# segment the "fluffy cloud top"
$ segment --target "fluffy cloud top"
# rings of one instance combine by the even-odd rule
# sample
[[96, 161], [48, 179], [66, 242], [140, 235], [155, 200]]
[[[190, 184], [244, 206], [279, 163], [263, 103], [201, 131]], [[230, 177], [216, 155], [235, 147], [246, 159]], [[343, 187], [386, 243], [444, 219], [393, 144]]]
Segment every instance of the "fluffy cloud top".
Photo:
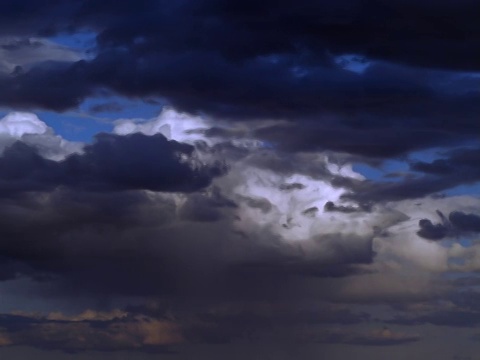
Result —
[[35, 114], [29, 113], [13, 112], [8, 114], [0, 120], [0, 133], [12, 137], [17, 138], [21, 138], [25, 134], [45, 134], [47, 131], [47, 125], [38, 118]]

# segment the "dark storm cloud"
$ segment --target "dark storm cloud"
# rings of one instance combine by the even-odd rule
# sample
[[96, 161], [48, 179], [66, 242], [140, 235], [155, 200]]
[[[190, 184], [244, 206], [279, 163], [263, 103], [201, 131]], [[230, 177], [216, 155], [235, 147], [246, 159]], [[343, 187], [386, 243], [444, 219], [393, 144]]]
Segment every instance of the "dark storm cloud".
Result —
[[448, 236], [453, 236], [466, 235], [480, 232], [480, 216], [475, 214], [469, 214], [459, 211], [455, 211], [450, 213], [447, 220], [441, 212], [437, 211], [442, 221], [441, 223], [434, 224], [430, 219], [423, 219], [419, 221], [420, 230], [416, 233], [421, 237], [431, 240], [440, 240]]
[[467, 214], [463, 212], [456, 211], [449, 214], [449, 219], [453, 226], [461, 231], [466, 232], [480, 232], [480, 216], [475, 214]]
[[213, 177], [221, 175], [226, 171], [224, 164], [204, 165], [194, 159], [194, 148], [190, 145], [169, 141], [161, 134], [150, 136], [139, 134], [124, 136], [105, 134], [98, 134], [94, 143], [84, 148], [84, 153], [71, 155], [63, 161], [57, 162], [43, 158], [31, 147], [21, 142], [17, 142], [6, 149], [0, 160], [0, 189], [5, 192], [52, 190], [59, 186], [76, 187], [100, 191], [107, 191], [141, 189], [171, 192], [186, 192], [198, 190], [209, 185]]
[[[223, 24], [228, 25], [238, 32], [243, 31], [244, 36], [239, 44], [243, 54], [260, 53], [268, 50], [277, 52], [290, 51], [300, 44], [315, 49], [329, 48], [333, 53], [352, 53], [416, 64], [423, 64], [429, 66], [452, 66], [463, 68], [469, 64], [475, 66], [475, 61], [469, 60], [477, 54], [477, 50], [469, 50], [456, 43], [462, 40], [468, 42], [478, 38], [479, 27], [473, 15], [480, 11], [478, 4], [473, 1], [463, 1], [453, 4], [447, 1], [440, 1], [435, 3], [406, 1], [371, 1], [355, 0], [340, 1], [333, 4], [328, 1], [303, 1], [299, 2], [288, 0], [279, 2], [267, 1], [260, 5], [252, 1], [244, 2], [204, 1], [198, 7], [206, 13], [225, 20]], [[217, 34], [216, 39], [226, 38], [225, 34]], [[452, 53], [456, 54], [451, 59], [442, 59]], [[253, 40], [252, 46], [245, 41]], [[287, 41], [278, 41], [283, 37]]]
[[422, 162], [413, 162], [410, 169], [427, 174], [445, 176], [452, 176], [460, 172], [463, 176], [472, 177], [472, 181], [476, 181], [480, 176], [480, 171], [476, 166], [480, 161], [480, 148], [466, 148], [452, 151], [446, 153], [446, 158], [438, 159], [430, 163]]
[[399, 200], [421, 198], [428, 195], [435, 195], [456, 186], [474, 184], [480, 180], [480, 171], [478, 165], [480, 158], [480, 149], [467, 147], [449, 152], [445, 154], [447, 157], [443, 159], [437, 159], [430, 163], [424, 162], [415, 162], [411, 164], [411, 169], [424, 174], [410, 177], [398, 182], [349, 181], [341, 178], [337, 179], [338, 184], [348, 187], [352, 189], [352, 193], [344, 197], [366, 202], [371, 201], [395, 201]]
[[[226, 169], [223, 163], [207, 164], [199, 160], [193, 146], [168, 140], [162, 135], [149, 136], [138, 134], [126, 136], [99, 134], [93, 143], [83, 148], [83, 153], [70, 155], [60, 162], [43, 158], [34, 147], [18, 141], [6, 148], [0, 158], [0, 211], [1, 215], [0, 276], [5, 280], [26, 276], [36, 279], [55, 282], [68, 293], [78, 285], [89, 293], [119, 293], [142, 294], [154, 292], [172, 293], [181, 281], [182, 267], [190, 261], [198, 261], [202, 264], [209, 262], [208, 249], [214, 246], [207, 241], [205, 252], [198, 251], [191, 234], [177, 235], [174, 230], [158, 231], [177, 221], [177, 206], [168, 193], [179, 192], [188, 199], [179, 212], [180, 218], [199, 221], [212, 220], [207, 210], [216, 215], [217, 209], [234, 208], [235, 204], [215, 189], [206, 194], [191, 194], [209, 186], [213, 178], [224, 174]], [[174, 241], [180, 237], [189, 240], [188, 251], [184, 251]], [[187, 270], [188, 279], [195, 278], [195, 271]], [[182, 259], [176, 262], [174, 254], [182, 254]], [[155, 239], [164, 237], [169, 240], [156, 243]], [[149, 196], [144, 190], [156, 192]], [[217, 241], [218, 235], [208, 234]], [[47, 147], [58, 144], [46, 142]]]
[[[237, 236], [232, 225], [234, 204], [214, 194], [192, 194], [187, 197], [187, 202], [179, 206], [169, 197], [153, 198], [149, 195], [138, 191], [104, 193], [62, 189], [48, 193], [30, 193], [3, 199], [0, 208], [0, 233], [2, 240], [0, 244], [0, 274], [4, 280], [26, 277], [52, 283], [58, 293], [70, 296], [81, 290], [83, 294], [96, 297], [121, 295], [150, 296], [193, 295], [192, 299], [276, 299], [301, 297], [302, 292], [291, 293], [298, 279], [308, 277], [338, 277], [362, 273], [356, 266], [371, 263], [374, 255], [371, 238], [338, 234], [331, 234], [319, 237], [313, 244], [301, 246], [312, 246], [314, 252], [267, 238], [273, 236], [265, 232], [262, 239], [267, 244], [261, 245], [251, 239]], [[200, 206], [189, 202], [191, 198], [205, 203]]]
[[[225, 57], [236, 61], [261, 55], [298, 52], [302, 49], [309, 49], [316, 61], [326, 57], [323, 53], [326, 49], [335, 54], [351, 53], [417, 65], [440, 67], [449, 67], [465, 70], [479, 69], [474, 59], [478, 58], [478, 51], [472, 45], [478, 37], [480, 30], [475, 16], [480, 10], [479, 6], [473, 1], [450, 2], [440, 1], [434, 4], [410, 1], [380, 1], [346, 0], [333, 4], [329, 1], [266, 1], [261, 4], [251, 1], [229, 1], [207, 0], [198, 2], [183, 2], [176, 5], [165, 2], [143, 1], [133, 7], [124, 1], [119, 4], [106, 2], [102, 7], [85, 0], [80, 16], [86, 22], [99, 17], [110, 26], [101, 33], [102, 43], [118, 44], [131, 43], [138, 37], [144, 36], [148, 46], [150, 42], [174, 50], [201, 49], [218, 51]], [[186, 28], [176, 33], [178, 21]], [[168, 38], [157, 35], [166, 32], [175, 34]], [[158, 16], [165, 18], [165, 22], [155, 21]], [[141, 22], [145, 25], [142, 29], [138, 26]]]
[[[307, 310], [299, 305], [306, 299], [377, 302], [406, 301], [435, 297], [438, 289], [424, 278], [438, 276], [412, 266], [412, 279], [405, 277], [415, 240], [422, 243], [430, 267], [430, 250], [443, 254], [440, 244], [412, 237], [401, 252], [390, 239], [390, 226], [402, 222], [407, 217], [377, 203], [429, 196], [456, 186], [480, 182], [480, 148], [465, 148], [444, 154], [441, 160], [411, 162], [411, 175], [393, 182], [360, 180], [329, 167], [358, 160], [377, 165], [392, 157], [408, 161], [409, 152], [435, 147], [447, 148], [478, 140], [479, 89], [480, 53], [479, 5], [472, 0], [449, 1], [351, 0], [332, 1], [144, 0], [5, 1], [0, 12], [0, 36], [15, 37], [1, 51], [42, 51], [34, 37], [90, 32], [98, 35], [83, 59], [63, 57], [42, 59], [0, 73], [0, 106], [61, 111], [78, 107], [84, 100], [106, 93], [170, 105], [179, 111], [203, 115], [212, 128], [195, 130], [217, 145], [199, 142], [192, 146], [160, 136], [99, 134], [92, 144], [60, 161], [48, 160], [40, 149], [42, 135], [32, 135], [6, 147], [0, 159], [0, 281], [24, 279], [44, 285], [38, 294], [77, 301], [78, 295], [93, 298], [159, 298], [185, 303], [187, 315], [163, 309], [155, 315], [134, 312], [118, 318], [51, 318], [32, 315], [0, 316], [0, 344], [64, 350], [128, 350], [165, 351], [165, 345], [180, 343], [228, 343], [237, 339], [377, 346], [411, 344], [421, 337], [387, 329], [353, 332], [346, 327], [372, 321], [367, 314], [335, 308]], [[406, 325], [428, 324], [472, 327], [480, 324], [479, 309], [465, 299], [453, 301], [456, 309], [439, 308], [429, 312], [395, 317], [391, 322]], [[479, 232], [480, 218], [473, 210], [462, 209], [442, 219], [421, 219], [417, 235], [430, 240]], [[90, 106], [90, 112], [122, 110], [113, 102]], [[228, 304], [237, 300], [239, 308], [205, 311], [196, 307]], [[258, 147], [237, 146], [233, 140], [260, 140]], [[273, 177], [250, 184], [250, 172], [261, 177], [264, 171]], [[247, 306], [262, 301], [273, 303], [262, 311]], [[342, 188], [351, 192], [332, 202]], [[308, 196], [314, 181], [318, 188]], [[355, 55], [354, 64], [344, 55]], [[220, 119], [230, 122], [225, 130]]]
[[83, 26], [99, 29], [101, 45], [134, 44], [136, 39], [143, 38], [140, 49], [164, 48], [170, 51], [203, 50], [216, 50], [225, 57], [237, 61], [262, 55], [300, 52], [307, 48], [316, 60], [324, 58], [325, 49], [335, 54], [357, 54], [379, 59], [391, 60], [414, 65], [471, 70], [478, 69], [478, 49], [473, 45], [478, 39], [480, 31], [476, 17], [480, 9], [475, 1], [467, 0], [455, 2], [445, 1], [430, 2], [345, 0], [333, 4], [329, 1], [266, 1], [261, 4], [251, 1], [222, 1], [216, 0], [173, 2], [145, 0], [133, 2], [129, 1], [105, 1], [100, 4], [87, 0], [66, 3], [59, 1], [7, 1], [2, 12], [2, 31], [15, 34], [27, 32], [34, 33], [51, 31], [66, 23], [73, 29]]
[[[146, 295], [171, 296], [190, 294], [194, 297], [256, 299], [291, 297], [296, 282], [302, 278], [341, 277], [364, 272], [358, 266], [371, 264], [374, 258], [372, 234], [341, 233], [327, 228], [316, 236], [294, 244], [269, 225], [261, 229], [254, 223], [243, 228], [240, 221], [258, 210], [265, 216], [271, 216], [280, 209], [275, 199], [259, 196], [251, 191], [243, 194], [234, 191], [239, 184], [251, 186], [242, 174], [246, 171], [261, 168], [265, 162], [279, 182], [269, 186], [281, 196], [289, 197], [308, 190], [308, 186], [286, 180], [298, 172], [320, 179], [330, 175], [323, 158], [311, 154], [282, 156], [270, 149], [229, 146], [211, 148], [204, 143], [194, 146], [166, 139], [163, 135], [148, 136], [138, 133], [132, 135], [99, 134], [91, 145], [84, 146], [81, 153], [71, 154], [62, 160], [54, 161], [41, 156], [51, 147], [56, 148], [60, 144], [49, 140], [53, 134], [27, 136], [5, 148], [0, 159], [0, 234], [2, 238], [0, 245], [0, 274], [4, 280], [26, 277], [52, 283], [59, 293], [71, 295], [79, 288], [89, 296]], [[295, 220], [293, 215], [280, 223], [280, 231], [292, 229], [291, 234], [295, 235]], [[230, 172], [224, 164], [230, 162]]]
[[[310, 246], [314, 252], [280, 241], [275, 234], [263, 232], [260, 244], [255, 238], [237, 236], [234, 224], [238, 205], [214, 187], [199, 192], [180, 194], [176, 202], [169, 194], [159, 193], [155, 195], [136, 190], [100, 191], [95, 187], [76, 182], [53, 189], [51, 178], [42, 175], [47, 166], [59, 166], [40, 157], [29, 147], [17, 145], [21, 152], [14, 157], [6, 153], [2, 159], [4, 182], [10, 186], [9, 191], [5, 191], [0, 205], [0, 254], [0, 274], [4, 280], [26, 277], [52, 283], [60, 294], [73, 295], [81, 288], [82, 293], [92, 296], [136, 295], [193, 295], [198, 298], [263, 299], [291, 297], [297, 279], [303, 277], [339, 277], [361, 272], [355, 265], [371, 263], [374, 255], [371, 237], [332, 233], [317, 237]], [[96, 177], [78, 174], [78, 181], [92, 181]], [[33, 172], [32, 182], [21, 181], [26, 173]], [[49, 171], [54, 180], [59, 172]], [[108, 139], [115, 142], [116, 136]]]
[[[293, 150], [328, 149], [380, 158], [401, 155], [415, 149], [448, 144], [472, 137], [478, 126], [475, 114], [479, 113], [478, 79], [465, 73], [480, 69], [476, 43], [480, 36], [480, 28], [475, 20], [480, 7], [472, 1], [431, 3], [372, 0], [346, 0], [333, 4], [329, 1], [286, 1], [262, 3], [214, 0], [173, 2], [159, 1], [106, 1], [101, 3], [77, 0], [69, 3], [23, 1], [21, 5], [9, 4], [3, 13], [6, 19], [3, 31], [12, 35], [52, 33], [61, 29], [72, 31], [89, 30], [98, 34], [96, 47], [92, 59], [60, 64], [39, 64], [27, 70], [21, 70], [0, 80], [0, 101], [8, 106], [35, 107], [63, 110], [79, 105], [84, 98], [95, 95], [98, 89], [107, 88], [129, 97], [157, 97], [183, 111], [202, 112], [227, 118], [257, 118], [315, 119], [318, 124], [303, 124], [293, 131], [273, 128], [262, 132], [265, 137]], [[366, 63], [375, 61], [361, 74], [345, 70], [334, 56], [355, 54]], [[40, 10], [37, 17], [28, 11], [28, 22], [8, 22], [30, 7]]]
[[444, 238], [448, 233], [449, 229], [443, 224], [433, 224], [431, 220], [425, 219], [419, 220], [419, 224], [420, 230], [416, 233], [421, 237], [431, 240], [439, 240]]
[[[454, 131], [459, 137], [469, 137], [476, 124], [473, 114], [480, 112], [476, 93], [444, 94], [442, 89], [435, 90], [435, 83], [455, 82], [454, 77], [440, 74], [424, 76], [417, 70], [402, 69], [397, 66], [374, 65], [362, 75], [336, 68], [314, 67], [305, 77], [292, 73], [291, 64], [281, 60], [274, 62], [263, 59], [254, 59], [242, 65], [228, 62], [215, 53], [197, 53], [175, 54], [160, 52], [136, 55], [122, 50], [110, 49], [100, 53], [91, 61], [37, 66], [27, 71], [4, 77], [0, 89], [5, 104], [22, 107], [37, 106], [61, 110], [77, 106], [82, 99], [94, 93], [95, 89], [107, 87], [121, 94], [134, 97], [159, 96], [180, 110], [195, 112], [201, 111], [227, 118], [250, 118], [273, 117], [293, 119], [329, 115], [338, 118], [336, 128], [328, 122], [323, 126], [313, 125], [313, 132], [303, 129], [273, 129], [259, 134], [273, 141], [283, 140], [282, 131], [290, 132], [291, 139], [283, 145], [298, 150], [320, 148], [345, 151], [375, 156], [372, 139], [378, 148], [378, 156], [391, 156], [412, 149], [452, 142], [456, 138], [441, 129]], [[359, 144], [337, 144], [330, 139], [349, 138], [348, 134], [355, 134]], [[387, 130], [390, 126], [398, 127], [399, 140], [391, 137]], [[439, 118], [443, 119], [442, 128], [438, 128]], [[410, 139], [413, 144], [408, 146], [404, 139]], [[368, 129], [377, 129], [369, 134]], [[68, 91], [60, 91], [66, 86]]]
[[[18, 34], [40, 34], [67, 28], [73, 32], [86, 28], [98, 33], [94, 58], [75, 62], [47, 62], [25, 69], [18, 68], [15, 72], [0, 79], [0, 102], [17, 107], [39, 107], [62, 110], [78, 106], [85, 99], [104, 87], [129, 97], [158, 97], [181, 110], [205, 113], [226, 118], [282, 118], [298, 120], [296, 125], [287, 127], [273, 126], [256, 131], [256, 135], [277, 147], [289, 151], [331, 150], [379, 160], [404, 155], [413, 150], [456, 144], [473, 138], [478, 125], [474, 115], [480, 112], [478, 97], [478, 80], [467, 75], [456, 74], [453, 70], [472, 70], [472, 63], [464, 63], [465, 55], [441, 64], [437, 52], [447, 47], [460, 54], [454, 38], [474, 39], [480, 31], [470, 17], [476, 6], [470, 3], [459, 4], [453, 14], [460, 22], [441, 21], [431, 14], [453, 16], [448, 5], [440, 3], [428, 11], [421, 3], [392, 3], [352, 0], [333, 5], [329, 2], [269, 2], [260, 4], [219, 1], [184, 2], [180, 3], [143, 1], [133, 4], [128, 1], [96, 3], [76, 0], [69, 5], [50, 4], [52, 15], [31, 24], [27, 30], [19, 26]], [[361, 74], [347, 71], [335, 62], [334, 55], [356, 54], [365, 61], [383, 60], [372, 64]], [[397, 188], [385, 185], [385, 195], [411, 197], [423, 196], [422, 188], [434, 188], [428, 178], [426, 184], [418, 183]], [[406, 57], [405, 41], [416, 50]], [[442, 39], [437, 46], [432, 48], [432, 39]], [[59, 13], [64, 15], [63, 21], [53, 21]], [[464, 55], [476, 51], [465, 48], [461, 49]], [[110, 109], [99, 105], [91, 111]], [[432, 68], [450, 68], [450, 71], [437, 71]], [[20, 11], [12, 5], [12, 13]]]
[[[1, 246], [2, 259], [1, 266], [3, 275], [7, 269], [11, 280], [25, 275], [37, 280], [61, 281], [68, 279], [65, 283], [67, 293], [77, 285], [82, 287], [86, 293], [112, 291], [143, 292], [159, 279], [160, 273], [162, 254], [152, 254], [152, 246], [149, 242], [155, 226], [163, 226], [172, 222], [175, 205], [166, 200], [159, 204], [155, 204], [145, 194], [130, 192], [104, 194], [61, 190], [47, 194], [27, 194], [11, 199], [3, 199], [0, 211], [2, 215], [1, 226], [2, 241]], [[155, 278], [151, 271], [157, 272]], [[115, 245], [111, 247], [113, 238]]]
[[166, 139], [163, 135], [159, 134], [148, 136], [137, 134], [121, 136], [106, 134], [101, 134], [96, 136], [96, 142], [84, 148], [84, 154], [70, 156], [65, 163], [66, 172], [73, 174], [76, 180], [67, 180], [67, 184], [77, 182], [83, 186], [103, 187], [108, 190], [123, 189], [147, 189], [157, 191], [175, 191], [186, 192], [198, 190], [209, 185], [212, 179], [225, 173], [225, 165], [221, 163], [206, 165], [195, 158], [195, 150], [193, 146]]
[[77, 73], [76, 69], [70, 63], [56, 62], [45, 62], [28, 70], [24, 70], [19, 66], [13, 74], [0, 74], [0, 100], [3, 105], [18, 108], [36, 108], [40, 107], [55, 110], [64, 110], [78, 106], [90, 92], [92, 88], [91, 86], [82, 75]]
[[39, 35], [53, 33], [60, 30], [64, 30], [69, 29], [72, 16], [78, 1], [65, 2], [60, 0], [45, 0], [33, 1], [34, 0], [21, 1], [7, 0], [2, 3], [2, 11], [0, 17], [0, 34], [4, 36], [17, 35]]
[[[297, 277], [341, 277], [356, 274], [360, 274], [364, 272], [358, 265], [369, 264], [373, 261], [375, 254], [373, 250], [371, 237], [353, 234], [331, 233], [317, 236], [307, 244], [300, 245], [297, 251], [290, 251], [285, 253], [272, 251], [270, 248], [263, 251], [258, 251], [251, 259], [231, 265], [230, 272], [236, 283], [258, 284], [259, 288], [265, 287], [265, 289], [273, 285], [273, 289], [279, 285]], [[265, 281], [270, 282], [269, 286]]]
[[[30, 196], [26, 199], [3, 201], [0, 211], [2, 215], [1, 228], [2, 242], [0, 246], [2, 257], [0, 267], [4, 280], [25, 277], [50, 283], [54, 287], [53, 296], [74, 296], [80, 291], [84, 296], [99, 297], [113, 297], [119, 295], [131, 295], [138, 296], [195, 294], [201, 297], [208, 297], [227, 293], [222, 286], [229, 281], [223, 276], [228, 260], [223, 252], [230, 230], [207, 229], [197, 221], [190, 223], [180, 222], [176, 215], [177, 207], [170, 199], [151, 199], [148, 195], [140, 193], [105, 194], [61, 191], [48, 195]], [[248, 284], [243, 283], [244, 288], [238, 292], [248, 291]], [[230, 246], [234, 245], [230, 238]]]
[[[392, 131], [391, 124], [388, 119], [389, 115], [385, 114], [385, 118], [381, 122], [371, 119], [358, 120], [358, 126], [345, 126], [341, 127], [337, 124], [323, 127], [312, 123], [300, 124], [293, 126], [274, 126], [258, 130], [256, 134], [261, 138], [273, 143], [280, 148], [292, 151], [309, 151], [330, 150], [376, 158], [386, 158], [404, 155], [411, 151], [437, 146], [457, 144], [469, 138], [460, 127], [456, 129], [451, 128], [451, 132], [446, 132], [430, 125], [422, 125], [408, 124], [408, 120], [398, 120], [404, 124], [399, 126], [398, 131]], [[472, 129], [474, 125], [473, 120], [468, 128]], [[392, 113], [398, 113], [393, 108]]]
[[185, 220], [205, 222], [216, 221], [222, 219], [225, 215], [222, 209], [229, 208], [237, 208], [237, 204], [223, 195], [218, 188], [213, 188], [213, 191], [209, 194], [198, 194], [196, 193], [189, 195], [186, 201], [182, 206], [180, 210], [180, 218]]

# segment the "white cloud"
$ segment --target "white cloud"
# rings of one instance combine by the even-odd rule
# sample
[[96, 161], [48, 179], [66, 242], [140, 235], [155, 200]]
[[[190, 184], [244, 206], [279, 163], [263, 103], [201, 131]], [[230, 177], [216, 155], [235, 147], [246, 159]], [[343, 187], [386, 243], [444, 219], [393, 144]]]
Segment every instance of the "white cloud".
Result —
[[38, 118], [35, 114], [31, 113], [23, 112], [11, 112], [1, 119], [0, 120], [0, 134], [5, 134], [12, 137], [16, 138], [20, 138], [25, 134], [45, 134], [48, 128], [46, 124]]
[[60, 136], [55, 134], [52, 128], [48, 127], [46, 123], [40, 120], [36, 114], [27, 112], [10, 112], [0, 120], [0, 153], [8, 146], [12, 145], [15, 141], [19, 140], [37, 149], [40, 154], [45, 158], [58, 161], [63, 159], [70, 154], [81, 152], [83, 144], [74, 142], [67, 141]]
[[126, 135], [134, 133], [142, 133], [146, 135], [153, 135], [159, 133], [164, 135], [167, 139], [187, 143], [193, 143], [200, 140], [207, 140], [205, 136], [200, 131], [209, 129], [212, 125], [207, 122], [204, 118], [197, 116], [192, 116], [178, 112], [170, 108], [165, 108], [158, 117], [150, 121], [140, 123], [135, 121], [126, 119], [117, 121], [113, 131], [117, 135]]

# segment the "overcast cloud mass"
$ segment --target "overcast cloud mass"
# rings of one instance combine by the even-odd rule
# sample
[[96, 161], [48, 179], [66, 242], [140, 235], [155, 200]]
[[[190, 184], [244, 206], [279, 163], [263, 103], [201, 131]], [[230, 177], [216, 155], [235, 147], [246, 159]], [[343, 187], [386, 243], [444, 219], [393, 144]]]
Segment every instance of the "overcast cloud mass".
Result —
[[242, 1], [232, 0], [70, 0], [4, 0], [0, 10], [0, 357], [7, 359], [261, 359], [478, 359], [480, 346], [480, 2], [473, 0], [315, 0]]

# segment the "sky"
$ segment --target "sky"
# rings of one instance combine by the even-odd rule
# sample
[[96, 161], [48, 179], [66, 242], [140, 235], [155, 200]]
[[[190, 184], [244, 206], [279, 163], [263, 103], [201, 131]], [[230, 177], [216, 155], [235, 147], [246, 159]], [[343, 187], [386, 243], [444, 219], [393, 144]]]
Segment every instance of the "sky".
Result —
[[312, 359], [477, 360], [480, 352], [480, 5], [477, 0], [263, 0], [69, 0], [3, 0], [0, 13], [0, 358], [16, 360], [28, 358], [55, 360]]

